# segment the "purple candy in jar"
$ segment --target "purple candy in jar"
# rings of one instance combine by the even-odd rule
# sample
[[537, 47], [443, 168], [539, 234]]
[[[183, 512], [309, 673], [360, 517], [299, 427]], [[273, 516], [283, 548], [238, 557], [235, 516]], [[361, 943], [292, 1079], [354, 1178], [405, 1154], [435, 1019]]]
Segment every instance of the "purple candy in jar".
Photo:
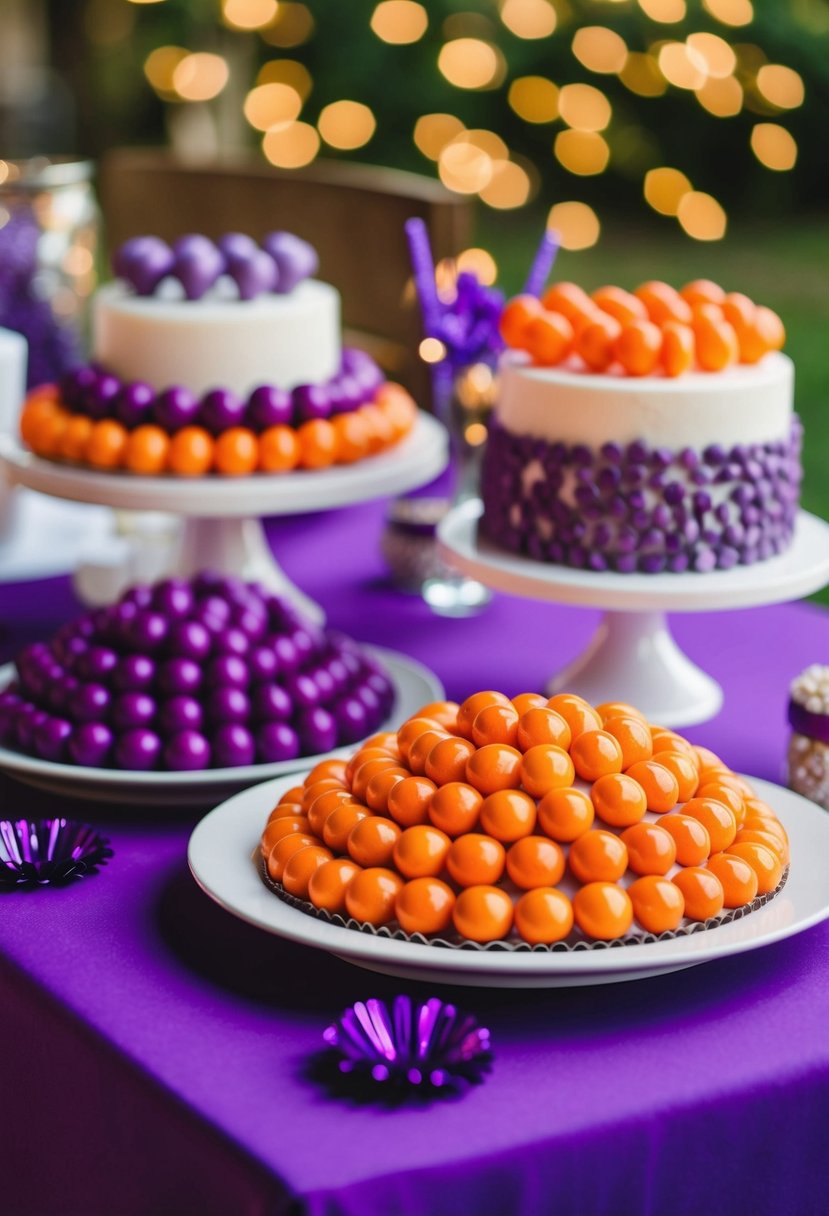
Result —
[[95, 384], [86, 392], [84, 413], [94, 420], [99, 420], [114, 416], [116, 403], [122, 387], [121, 382], [116, 376], [101, 371], [96, 377]]
[[277, 387], [264, 385], [256, 388], [249, 396], [243, 424], [258, 432], [278, 425], [292, 425], [294, 418], [294, 406], [290, 392]]
[[218, 767], [237, 767], [251, 765], [255, 760], [256, 748], [253, 736], [247, 728], [235, 723], [220, 725], [212, 735], [211, 742], [214, 765]]
[[246, 688], [249, 682], [249, 672], [246, 663], [239, 657], [235, 655], [220, 655], [208, 663], [205, 672], [206, 683], [210, 686], [229, 686]]
[[115, 727], [119, 730], [130, 730], [140, 727], [146, 727], [151, 725], [156, 714], [156, 702], [149, 694], [141, 692], [126, 692], [115, 698], [112, 704], [111, 719]]
[[298, 717], [297, 726], [304, 753], [310, 755], [320, 754], [329, 751], [335, 747], [337, 742], [337, 724], [332, 714], [322, 706], [317, 706], [303, 711]]
[[165, 700], [160, 707], [158, 718], [160, 729], [166, 734], [172, 734], [186, 729], [200, 730], [204, 720], [204, 711], [199, 701], [192, 697], [184, 695], [178, 695]]
[[153, 420], [163, 429], [171, 434], [200, 421], [200, 401], [184, 386], [172, 386], [157, 395], [153, 409]]
[[275, 763], [294, 759], [300, 755], [301, 746], [299, 737], [296, 731], [286, 723], [282, 722], [270, 721], [260, 727], [256, 734], [256, 743], [257, 757], [260, 763]]
[[87, 767], [101, 767], [107, 762], [114, 738], [113, 733], [106, 724], [99, 722], [87, 722], [76, 727], [69, 742], [69, 753], [76, 764]]
[[85, 410], [87, 399], [87, 395], [92, 389], [97, 381], [98, 374], [93, 366], [85, 365], [68, 371], [60, 380], [60, 392], [62, 401], [73, 411], [80, 412]]
[[211, 650], [211, 636], [204, 624], [195, 620], [175, 621], [170, 629], [167, 642], [167, 648], [169, 653], [174, 656], [200, 661], [204, 660], [209, 654]]
[[292, 390], [292, 396], [297, 422], [302, 423], [313, 420], [328, 419], [333, 411], [328, 391], [324, 384], [304, 384], [296, 387]]
[[156, 396], [155, 392], [149, 384], [142, 382], [133, 382], [122, 386], [114, 405], [114, 416], [128, 429], [133, 429], [150, 421], [152, 417]]
[[309, 243], [291, 233], [279, 231], [267, 234], [262, 243], [265, 249], [275, 262], [278, 274], [275, 290], [281, 294], [290, 292], [301, 282], [316, 273], [319, 263], [316, 251]]
[[349, 743], [357, 741], [366, 735], [368, 728], [368, 712], [362, 702], [353, 696], [349, 696], [335, 703], [331, 708], [338, 727], [338, 737], [341, 743]]
[[213, 287], [219, 277], [226, 269], [224, 256], [208, 237], [198, 234], [191, 234], [178, 239], [173, 247], [174, 259], [172, 271], [182, 284], [187, 299], [192, 301], [200, 299]]
[[120, 691], [143, 691], [151, 687], [156, 675], [156, 663], [146, 655], [136, 654], [125, 656], [119, 660], [111, 680], [112, 686]]
[[153, 607], [164, 615], [171, 617], [186, 617], [191, 613], [194, 607], [194, 596], [188, 583], [184, 579], [169, 578], [156, 584], [153, 590]]
[[118, 739], [115, 748], [115, 763], [120, 769], [138, 771], [147, 771], [156, 768], [161, 755], [162, 746], [160, 737], [152, 731], [144, 728], [139, 728], [124, 732]]
[[159, 665], [158, 672], [158, 687], [160, 691], [168, 695], [189, 694], [196, 692], [201, 686], [203, 678], [202, 669], [195, 661], [183, 658], [174, 658], [166, 661]]
[[252, 691], [252, 705], [255, 718], [261, 721], [287, 721], [292, 717], [294, 710], [293, 702], [284, 688], [277, 684], [259, 684]]
[[155, 236], [140, 236], [127, 241], [116, 250], [112, 262], [113, 272], [119, 277], [126, 279], [139, 295], [145, 296], [153, 293], [161, 280], [173, 272], [174, 255], [167, 243]]
[[229, 389], [218, 388], [210, 391], [202, 398], [198, 412], [198, 422], [216, 437], [231, 428], [243, 425], [248, 404]]
[[241, 688], [230, 686], [222, 686], [214, 689], [210, 694], [206, 703], [207, 715], [210, 721], [217, 724], [228, 723], [246, 723], [251, 717], [251, 703], [249, 697]]
[[108, 715], [111, 703], [111, 696], [107, 688], [100, 684], [94, 683], [85, 683], [80, 685], [69, 708], [75, 721], [80, 722], [102, 720]]
[[37, 754], [43, 759], [54, 762], [60, 762], [66, 759], [68, 745], [73, 732], [72, 724], [66, 720], [56, 717], [49, 717], [37, 727], [34, 734], [34, 743]]
[[100, 682], [106, 682], [112, 678], [119, 663], [118, 656], [115, 651], [107, 647], [97, 646], [91, 646], [79, 658], [75, 666], [76, 672], [85, 680]]
[[164, 763], [166, 768], [176, 771], [196, 771], [206, 769], [211, 763], [211, 748], [205, 736], [195, 730], [183, 730], [172, 736], [164, 749]]

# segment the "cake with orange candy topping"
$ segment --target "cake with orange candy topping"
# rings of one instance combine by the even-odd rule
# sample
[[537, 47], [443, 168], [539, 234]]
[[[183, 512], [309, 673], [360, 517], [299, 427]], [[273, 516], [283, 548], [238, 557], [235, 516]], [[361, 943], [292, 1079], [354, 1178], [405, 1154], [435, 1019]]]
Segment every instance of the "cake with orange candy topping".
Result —
[[786, 832], [772, 809], [713, 752], [692, 745], [677, 733], [651, 725], [633, 706], [618, 702], [594, 707], [576, 695], [525, 693], [511, 699], [499, 692], [483, 690], [458, 703], [439, 702], [425, 706], [396, 732], [372, 736], [349, 760], [324, 759], [271, 810], [261, 838], [262, 877], [276, 894], [308, 912], [347, 926], [457, 946], [494, 943], [565, 949], [613, 941], [637, 946], [664, 935], [710, 928], [750, 911], [773, 896], [785, 881], [789, 860]]
[[678, 291], [664, 282], [645, 283], [633, 293], [609, 285], [589, 295], [574, 283], [556, 283], [542, 299], [519, 295], [505, 306], [500, 329], [509, 348], [502, 358], [498, 401], [491, 424], [482, 475], [483, 533], [497, 545], [538, 560], [591, 570], [629, 573], [704, 572], [755, 563], [785, 551], [792, 539], [799, 502], [801, 426], [793, 410], [793, 364], [781, 351], [785, 333], [777, 315], [740, 293], [728, 293], [710, 281], [698, 280]]
[[117, 251], [112, 265], [118, 278], [98, 291], [93, 302], [93, 363], [71, 370], [58, 385], [41, 386], [28, 397], [21, 418], [22, 439], [39, 457], [148, 476], [182, 476], [276, 474], [357, 462], [397, 443], [413, 426], [417, 410], [405, 389], [389, 382], [367, 353], [341, 346], [338, 291], [312, 278], [318, 259], [311, 245], [286, 232], [268, 233], [260, 246], [246, 234], [228, 233], [215, 243], [202, 235], [184, 236], [171, 247], [157, 237], [134, 238]]

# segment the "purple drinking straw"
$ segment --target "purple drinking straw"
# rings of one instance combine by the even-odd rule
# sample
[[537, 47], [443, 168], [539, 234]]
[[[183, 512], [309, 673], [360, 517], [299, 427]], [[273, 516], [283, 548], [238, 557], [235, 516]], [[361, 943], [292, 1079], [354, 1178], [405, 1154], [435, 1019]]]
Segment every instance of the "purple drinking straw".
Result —
[[524, 294], [540, 297], [558, 253], [560, 246], [560, 236], [556, 230], [545, 229], [526, 280], [524, 288]]

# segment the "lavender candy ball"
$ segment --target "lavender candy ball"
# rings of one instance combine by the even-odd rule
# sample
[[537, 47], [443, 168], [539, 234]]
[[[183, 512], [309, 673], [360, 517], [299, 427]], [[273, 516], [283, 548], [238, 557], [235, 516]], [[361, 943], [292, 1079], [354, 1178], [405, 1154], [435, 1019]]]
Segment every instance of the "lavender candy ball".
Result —
[[226, 268], [225, 258], [216, 246], [204, 235], [192, 234], [183, 237], [176, 241], [173, 247], [174, 259], [171, 272], [180, 280], [188, 300], [198, 300], [209, 291]]
[[256, 748], [258, 761], [262, 763], [274, 763], [293, 759], [300, 755], [301, 747], [299, 736], [296, 731], [286, 723], [282, 722], [270, 721], [260, 727], [256, 734]]
[[38, 756], [43, 759], [55, 762], [60, 762], [66, 759], [68, 745], [73, 732], [72, 724], [67, 720], [56, 717], [48, 717], [36, 729], [34, 733], [34, 746]]
[[209, 687], [232, 687], [247, 688], [249, 681], [249, 674], [248, 667], [242, 659], [235, 655], [221, 655], [209, 662], [205, 670], [205, 680]]
[[263, 294], [275, 291], [279, 277], [278, 269], [272, 257], [265, 250], [256, 249], [247, 257], [236, 257], [228, 261], [227, 269], [230, 276], [236, 283], [240, 300], [251, 300]]
[[120, 659], [117, 666], [112, 675], [111, 683], [114, 688], [122, 692], [133, 691], [145, 691], [151, 687], [155, 678], [157, 669], [154, 661], [145, 655], [136, 654], [126, 656]]
[[87, 767], [101, 767], [107, 763], [115, 736], [108, 726], [100, 722], [88, 722], [76, 727], [69, 741], [69, 753], [76, 764]]
[[264, 683], [254, 687], [252, 694], [252, 706], [255, 719], [262, 722], [275, 721], [287, 721], [293, 716], [294, 706], [290, 696], [281, 685]]
[[169, 696], [195, 693], [201, 687], [203, 679], [202, 667], [191, 659], [181, 658], [174, 658], [161, 663], [158, 668], [157, 685], [159, 691]]
[[156, 584], [153, 590], [153, 607], [163, 615], [170, 617], [179, 618], [188, 616], [194, 610], [195, 600], [190, 585], [183, 579], [170, 578]]
[[154, 389], [149, 384], [142, 382], [133, 382], [122, 386], [114, 405], [114, 415], [126, 428], [131, 430], [150, 421], [156, 396]]
[[173, 252], [162, 239], [152, 236], [135, 237], [122, 244], [113, 256], [112, 264], [114, 273], [119, 277], [126, 279], [140, 296], [151, 295], [162, 279], [172, 272], [174, 261]]
[[252, 733], [242, 725], [232, 723], [219, 726], [210, 738], [214, 765], [218, 767], [237, 767], [251, 765], [255, 762], [256, 747]]
[[198, 422], [216, 437], [232, 427], [242, 426], [244, 420], [248, 404], [229, 389], [219, 388], [207, 392], [201, 401], [198, 412]]
[[181, 386], [174, 386], [164, 390], [156, 397], [152, 412], [154, 422], [171, 434], [197, 422], [200, 418], [201, 407], [197, 398], [187, 389]]
[[227, 264], [230, 265], [234, 261], [250, 257], [259, 250], [259, 246], [251, 236], [238, 232], [230, 232], [223, 235], [217, 240], [216, 245], [225, 258]]
[[291, 425], [294, 420], [294, 407], [291, 394], [285, 390], [272, 386], [265, 385], [256, 388], [249, 396], [243, 424], [258, 432], [277, 425]]
[[167, 641], [167, 650], [173, 656], [191, 659], [198, 662], [202, 661], [210, 654], [212, 643], [210, 633], [203, 623], [195, 620], [177, 621], [171, 626]]
[[161, 756], [162, 746], [160, 736], [144, 727], [124, 732], [117, 740], [115, 748], [115, 763], [119, 768], [128, 770], [145, 771], [155, 768]]
[[99, 646], [90, 646], [80, 658], [75, 666], [78, 675], [85, 680], [104, 683], [112, 679], [119, 664], [118, 654], [110, 648]]
[[94, 683], [86, 683], [80, 685], [69, 708], [72, 716], [76, 722], [95, 721], [103, 720], [109, 714], [112, 698], [107, 688], [100, 684]]
[[329, 751], [336, 746], [338, 730], [336, 721], [331, 712], [320, 706], [302, 711], [297, 720], [297, 726], [304, 754], [313, 755], [324, 753]]
[[151, 725], [156, 715], [156, 703], [153, 697], [144, 692], [126, 692], [115, 698], [112, 704], [111, 719], [116, 728], [123, 731]]
[[92, 419], [99, 420], [114, 416], [116, 403], [122, 387], [121, 381], [116, 377], [108, 373], [98, 373], [94, 385], [86, 392], [84, 412]]
[[206, 769], [211, 763], [211, 748], [206, 738], [195, 730], [183, 730], [172, 736], [164, 749], [164, 764], [166, 768], [176, 771], [194, 771]]
[[292, 390], [292, 397], [295, 414], [298, 423], [314, 420], [330, 418], [332, 411], [331, 401], [327, 388], [321, 384], [304, 384], [296, 387]]
[[335, 703], [331, 708], [338, 730], [338, 738], [341, 743], [352, 743], [364, 737], [369, 729], [368, 724], [369, 715], [367, 710], [360, 700], [353, 696], [349, 696]]
[[206, 712], [210, 721], [217, 724], [230, 723], [245, 723], [249, 721], [251, 714], [251, 702], [248, 696], [241, 688], [229, 686], [216, 687], [208, 697], [206, 704]]
[[173, 734], [187, 729], [200, 730], [204, 721], [204, 712], [202, 706], [198, 700], [192, 697], [184, 695], [176, 695], [162, 702], [158, 715], [159, 728], [166, 734]]
[[160, 650], [166, 641], [169, 633], [169, 626], [166, 618], [159, 613], [146, 610], [138, 612], [131, 622], [127, 626], [127, 638], [130, 644], [139, 652], [154, 652]]
[[265, 249], [277, 265], [278, 278], [275, 290], [281, 294], [289, 293], [302, 281], [316, 273], [319, 263], [316, 251], [309, 243], [291, 233], [279, 231], [267, 234], [262, 243]]

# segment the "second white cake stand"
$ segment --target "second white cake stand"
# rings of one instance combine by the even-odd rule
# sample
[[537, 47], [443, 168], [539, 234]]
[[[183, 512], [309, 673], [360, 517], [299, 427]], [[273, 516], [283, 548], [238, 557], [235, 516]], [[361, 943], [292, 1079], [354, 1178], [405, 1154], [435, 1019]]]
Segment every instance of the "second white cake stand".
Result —
[[[148, 477], [105, 473], [75, 465], [62, 465], [35, 456], [10, 435], [0, 435], [0, 463], [14, 482], [59, 498], [133, 511], [166, 512], [183, 517], [181, 541], [170, 557], [170, 571], [186, 576], [207, 568], [259, 582], [294, 602], [305, 614], [320, 623], [325, 618], [321, 608], [301, 592], [282, 571], [269, 548], [259, 517], [267, 515], [290, 515], [351, 505], [389, 494], [398, 494], [426, 483], [443, 471], [448, 460], [448, 438], [445, 429], [430, 416], [420, 412], [412, 432], [395, 447], [352, 465], [278, 475], [256, 474], [241, 478], [211, 476], [206, 478]], [[94, 594], [94, 572], [85, 572], [90, 591]], [[110, 598], [116, 598], [123, 588], [109, 585]]]
[[654, 722], [667, 726], [689, 726], [712, 718], [722, 705], [722, 688], [682, 652], [671, 635], [666, 615], [669, 611], [694, 612], [743, 608], [794, 600], [819, 590], [829, 582], [829, 524], [801, 510], [793, 543], [787, 552], [762, 563], [703, 574], [693, 573], [651, 575], [585, 571], [540, 562], [504, 551], [477, 535], [482, 503], [474, 499], [451, 511], [438, 526], [438, 541], [443, 557], [462, 572], [497, 590], [551, 602], [604, 609], [604, 616], [586, 651], [546, 682], [547, 695], [564, 690], [576, 692], [595, 704], [610, 700], [625, 700], [635, 705]]

